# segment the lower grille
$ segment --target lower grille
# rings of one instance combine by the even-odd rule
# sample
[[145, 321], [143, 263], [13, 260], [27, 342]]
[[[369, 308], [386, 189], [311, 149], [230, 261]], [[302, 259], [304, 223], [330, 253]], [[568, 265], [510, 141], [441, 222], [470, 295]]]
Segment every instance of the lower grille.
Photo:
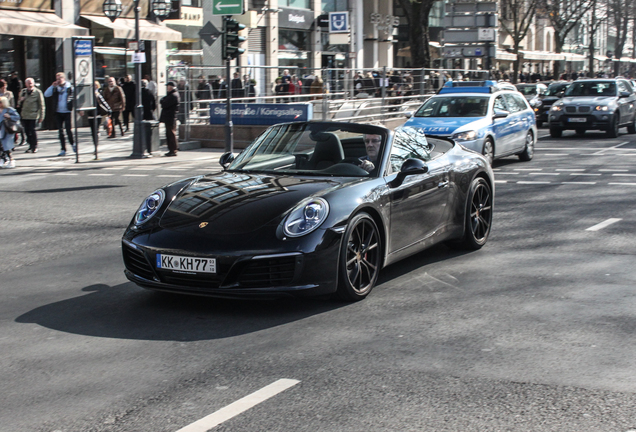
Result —
[[132, 248], [126, 245], [124, 245], [122, 249], [124, 262], [127, 269], [134, 274], [147, 279], [152, 280], [155, 275], [143, 252]]
[[290, 256], [286, 257], [281, 257], [251, 260], [243, 269], [238, 279], [239, 283], [241, 287], [271, 287], [287, 285], [292, 282], [295, 271], [296, 256]]
[[221, 285], [218, 279], [213, 279], [208, 275], [190, 275], [173, 273], [167, 274], [163, 274], [159, 275], [164, 283], [185, 287], [200, 288], [217, 288]]

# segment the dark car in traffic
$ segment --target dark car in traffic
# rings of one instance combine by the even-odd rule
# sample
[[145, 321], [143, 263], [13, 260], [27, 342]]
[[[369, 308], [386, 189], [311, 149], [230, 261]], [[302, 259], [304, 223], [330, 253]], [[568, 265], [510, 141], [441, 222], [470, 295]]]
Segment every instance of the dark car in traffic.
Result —
[[547, 84], [547, 89], [543, 94], [539, 94], [531, 99], [529, 102], [535, 113], [537, 127], [542, 127], [544, 123], [548, 123], [548, 114], [551, 107], [554, 103], [562, 97], [571, 82], [567, 81], [558, 81]]
[[493, 171], [483, 155], [466, 149], [449, 139], [427, 137], [420, 127], [402, 127], [394, 131], [378, 126], [330, 122], [300, 122], [272, 126], [237, 156], [227, 152], [221, 158], [222, 172], [182, 179], [159, 188], [144, 199], [125, 232], [122, 241], [125, 275], [139, 286], [154, 290], [223, 297], [277, 296], [281, 295], [310, 296], [337, 294], [340, 298], [351, 301], [363, 299], [372, 289], [382, 268], [440, 242], [471, 249], [479, 249], [486, 243], [491, 229], [494, 198]]

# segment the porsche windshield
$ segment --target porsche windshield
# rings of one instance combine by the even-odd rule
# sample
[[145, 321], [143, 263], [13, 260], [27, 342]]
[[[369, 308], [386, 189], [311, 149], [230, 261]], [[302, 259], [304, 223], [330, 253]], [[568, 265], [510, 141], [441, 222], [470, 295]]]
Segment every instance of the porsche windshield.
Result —
[[456, 96], [452, 95], [447, 97], [433, 97], [427, 100], [418, 110], [415, 114], [415, 117], [484, 117], [487, 113], [489, 96]]
[[367, 125], [327, 123], [293, 123], [273, 126], [268, 129], [240, 154], [229, 166], [227, 170], [273, 173], [271, 174], [345, 176], [364, 177], [377, 175], [387, 137], [386, 129]]
[[616, 96], [616, 83], [605, 81], [600, 82], [592, 81], [582, 81], [578, 82], [575, 82], [570, 85], [565, 92], [565, 96]]

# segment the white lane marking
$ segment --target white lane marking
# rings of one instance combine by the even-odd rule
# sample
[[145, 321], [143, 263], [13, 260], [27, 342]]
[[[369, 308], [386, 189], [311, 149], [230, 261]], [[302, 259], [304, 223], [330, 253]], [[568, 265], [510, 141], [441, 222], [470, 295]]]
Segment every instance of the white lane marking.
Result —
[[293, 386], [301, 382], [293, 379], [281, 379], [243, 398], [238, 400], [227, 406], [177, 431], [178, 432], [206, 432], [218, 425], [238, 415]]
[[168, 178], [183, 178], [183, 175], [176, 174], [172, 175], [168, 175], [170, 174], [166, 175], [157, 175], [157, 177]]
[[518, 175], [521, 173], [517, 172], [509, 172], [503, 171], [501, 172], [497, 172], [497, 175]]
[[507, 181], [503, 180], [495, 180], [495, 183], [508, 183]]
[[570, 176], [600, 176], [603, 174], [591, 173], [571, 173]]
[[551, 184], [551, 182], [547, 182], [531, 181], [518, 181], [517, 184]]
[[636, 186], [636, 183], [627, 183], [623, 182], [619, 183], [617, 182], [610, 182], [609, 185], [623, 185], [632, 186]]
[[122, 167], [106, 167], [103, 169], [114, 170], [121, 170], [125, 168], [126, 167], [120, 166]]
[[585, 171], [585, 169], [556, 169], [556, 171], [560, 171], [573, 172]]
[[541, 171], [544, 169], [538, 168], [514, 168], [515, 171]]
[[535, 172], [530, 172], [529, 175], [540, 175], [557, 176], [561, 174], [559, 173], [553, 173]]
[[54, 175], [69, 176], [76, 176], [79, 174], [77, 173], [73, 173], [57, 172], [59, 173], [54, 173]]
[[145, 177], [150, 176], [147, 174], [123, 174], [122, 177]]
[[589, 185], [594, 185], [597, 183], [595, 182], [563, 182], [560, 184], [572, 184]]
[[544, 157], [549, 156], [568, 156], [571, 154], [565, 153], [546, 153], [542, 156]]
[[610, 218], [600, 223], [586, 229], [586, 231], [598, 231], [608, 226], [617, 222], [621, 221], [623, 219], [617, 218]]
[[91, 173], [93, 174], [89, 174], [89, 176], [113, 176], [116, 174], [100, 173]]
[[159, 167], [153, 166], [150, 166], [146, 167], [136, 167], [130, 168], [130, 171], [149, 171], [157, 169]]
[[614, 176], [621, 176], [636, 177], [636, 174], [620, 173], [615, 173], [611, 175]]
[[629, 170], [627, 169], [599, 169], [599, 172], [629, 172]]
[[631, 142], [625, 142], [621, 143], [617, 145], [612, 147], [613, 148], [617, 148], [630, 143]]

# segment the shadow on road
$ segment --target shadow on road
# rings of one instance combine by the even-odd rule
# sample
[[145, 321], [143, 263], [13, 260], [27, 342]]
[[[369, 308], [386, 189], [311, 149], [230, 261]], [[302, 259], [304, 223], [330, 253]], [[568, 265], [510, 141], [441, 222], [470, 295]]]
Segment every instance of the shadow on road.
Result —
[[[114, 286], [95, 284], [82, 289], [84, 295], [41, 306], [18, 317], [15, 322], [35, 324], [58, 331], [97, 337], [139, 340], [195, 341], [219, 339], [251, 333], [279, 326], [356, 304], [324, 299], [297, 299], [283, 298], [272, 300], [231, 300], [163, 293], [144, 290], [130, 282]], [[464, 254], [441, 246], [437, 246], [383, 269], [378, 285], [390, 286], [392, 280], [432, 263]]]

